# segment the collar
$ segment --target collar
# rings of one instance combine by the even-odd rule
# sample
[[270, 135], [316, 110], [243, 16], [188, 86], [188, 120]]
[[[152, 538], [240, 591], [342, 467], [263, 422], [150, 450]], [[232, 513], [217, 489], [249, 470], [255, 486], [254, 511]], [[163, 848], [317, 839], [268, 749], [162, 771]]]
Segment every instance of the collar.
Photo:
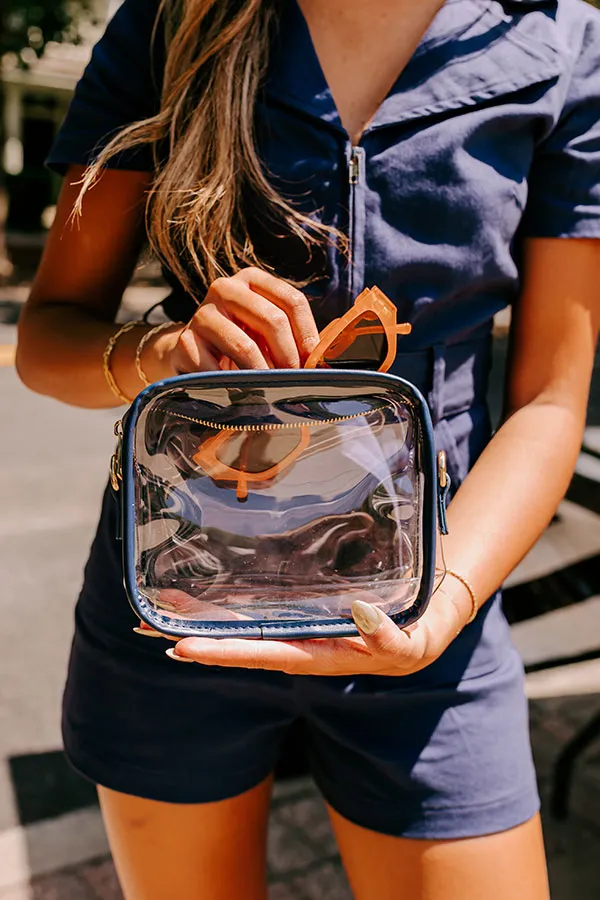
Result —
[[[419, 45], [414, 55], [380, 106], [364, 135], [382, 127], [471, 105], [556, 77], [561, 73], [563, 52], [555, 26], [556, 0], [446, 0]], [[265, 92], [271, 101], [290, 107], [347, 137], [316, 53], [306, 21], [296, 0], [282, 0], [279, 25], [273, 41]]]

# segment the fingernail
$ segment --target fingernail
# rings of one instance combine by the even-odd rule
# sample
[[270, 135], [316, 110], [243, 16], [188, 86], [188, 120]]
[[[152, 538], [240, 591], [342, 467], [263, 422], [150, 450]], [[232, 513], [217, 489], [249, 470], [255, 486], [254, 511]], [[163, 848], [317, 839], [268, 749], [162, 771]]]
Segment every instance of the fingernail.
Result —
[[360, 600], [355, 600], [352, 604], [351, 610], [353, 618], [359, 630], [368, 635], [374, 635], [382, 625], [382, 619], [377, 607]]
[[173, 660], [180, 662], [189, 663], [194, 663], [196, 660], [191, 659], [181, 656], [176, 653], [174, 648], [170, 648], [165, 651], [167, 656]]
[[161, 638], [166, 636], [153, 629], [140, 627], [136, 627], [132, 629], [135, 633], [146, 637], [157, 638]]

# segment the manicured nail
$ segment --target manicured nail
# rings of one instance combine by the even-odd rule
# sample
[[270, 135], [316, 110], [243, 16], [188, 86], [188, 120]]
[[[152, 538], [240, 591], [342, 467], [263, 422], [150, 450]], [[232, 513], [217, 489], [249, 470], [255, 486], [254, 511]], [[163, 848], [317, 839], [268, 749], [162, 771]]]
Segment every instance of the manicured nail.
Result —
[[157, 638], [163, 638], [166, 636], [161, 633], [155, 630], [148, 628], [136, 627], [132, 629], [135, 633], [146, 637]]
[[353, 618], [359, 630], [367, 635], [372, 635], [376, 633], [381, 626], [383, 621], [377, 607], [363, 601], [355, 600], [352, 604], [351, 610]]
[[165, 651], [167, 656], [173, 660], [180, 662], [189, 663], [194, 663], [196, 660], [191, 659], [181, 656], [176, 653], [174, 648], [170, 648]]

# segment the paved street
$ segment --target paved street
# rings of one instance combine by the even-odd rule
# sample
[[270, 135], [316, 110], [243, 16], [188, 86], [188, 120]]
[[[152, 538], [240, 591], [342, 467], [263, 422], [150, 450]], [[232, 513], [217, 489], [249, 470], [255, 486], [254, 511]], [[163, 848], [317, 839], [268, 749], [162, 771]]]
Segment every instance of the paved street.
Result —
[[[68, 770], [60, 753], [59, 704], [71, 633], [72, 615], [86, 553], [92, 536], [113, 443], [114, 412], [92, 412], [73, 409], [25, 391], [9, 364], [15, 333], [14, 321], [25, 290], [4, 288], [0, 296], [0, 418], [3, 438], [0, 448], [0, 492], [3, 508], [0, 530], [2, 688], [0, 694], [0, 900], [116, 900], [120, 897], [92, 789]], [[587, 452], [581, 458], [571, 495], [547, 534], [512, 579], [507, 601], [515, 611], [514, 637], [532, 671], [529, 680], [533, 740], [542, 792], [547, 797], [554, 761], [567, 740], [600, 710], [600, 663], [590, 658], [600, 643], [599, 557], [600, 537], [599, 467], [600, 388], [594, 387]], [[278, 782], [274, 801], [270, 843], [271, 900], [350, 899], [322, 804], [306, 778]], [[555, 900], [597, 900], [600, 893], [600, 739], [577, 765], [570, 817], [559, 824], [545, 811], [545, 824]], [[127, 295], [128, 310], [148, 307], [159, 296], [153, 288], [136, 288]], [[551, 593], [569, 595], [577, 605], [563, 610], [547, 604]], [[568, 657], [571, 665], [546, 667], [542, 663]], [[496, 398], [501, 378], [498, 370], [493, 383]]]

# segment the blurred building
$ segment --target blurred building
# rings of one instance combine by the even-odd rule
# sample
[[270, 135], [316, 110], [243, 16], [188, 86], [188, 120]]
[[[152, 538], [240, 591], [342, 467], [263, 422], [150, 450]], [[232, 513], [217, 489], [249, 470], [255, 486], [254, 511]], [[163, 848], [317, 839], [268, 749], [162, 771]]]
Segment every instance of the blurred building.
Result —
[[97, 25], [88, 24], [84, 31], [84, 40], [80, 45], [51, 43], [39, 61], [32, 50], [25, 69], [9, 54], [0, 61], [0, 86], [3, 94], [2, 163], [6, 176], [9, 199], [7, 228], [12, 232], [35, 232], [43, 229], [56, 198], [59, 180], [44, 168], [44, 160], [67, 109], [73, 90], [89, 59], [94, 42], [99, 36], [106, 21], [120, 4], [121, 0], [95, 0]]

